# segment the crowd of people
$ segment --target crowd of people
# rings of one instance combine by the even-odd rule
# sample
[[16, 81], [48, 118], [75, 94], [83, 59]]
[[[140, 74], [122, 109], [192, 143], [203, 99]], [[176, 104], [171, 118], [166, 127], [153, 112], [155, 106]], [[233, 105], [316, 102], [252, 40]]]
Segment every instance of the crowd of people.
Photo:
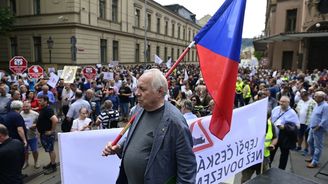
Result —
[[[115, 153], [119, 150], [124, 151], [120, 155], [127, 158], [121, 163], [126, 167], [124, 180], [131, 181], [141, 181], [144, 176], [145, 168], [139, 168], [140, 173], [131, 174], [132, 165], [125, 160], [129, 160], [134, 163], [146, 167], [146, 163], [140, 160], [140, 157], [149, 156], [152, 142], [158, 139], [152, 133], [158, 128], [148, 123], [150, 118], [155, 118], [159, 123], [164, 113], [170, 112], [179, 123], [176, 130], [169, 130], [180, 132], [182, 137], [177, 137], [175, 141], [184, 140], [185, 150], [181, 152], [190, 156], [189, 161], [181, 160], [183, 166], [189, 165], [193, 169], [195, 165], [193, 154], [189, 153], [192, 147], [192, 139], [189, 143], [190, 133], [186, 132], [186, 120], [210, 115], [214, 106], [214, 102], [207, 90], [198, 65], [190, 64], [178, 66], [166, 81], [158, 73], [167, 73], [168, 69], [165, 65], [136, 65], [132, 66], [120, 65], [113, 67], [104, 66], [97, 68], [97, 77], [92, 80], [86, 79], [81, 72], [77, 72], [74, 83], [65, 83], [61, 78], [54, 89], [47, 84], [48, 77], [46, 75], [37, 81], [31, 79], [26, 75], [2, 75], [0, 86], [0, 123], [5, 126], [0, 125], [0, 154], [2, 154], [6, 144], [11, 147], [7, 142], [12, 142], [13, 147], [23, 147], [22, 159], [16, 158], [15, 162], [23, 168], [29, 167], [28, 156], [31, 150], [35, 169], [39, 168], [38, 158], [38, 140], [49, 155], [50, 160], [49, 164], [43, 167], [45, 175], [56, 171], [56, 155], [54, 151], [54, 145], [58, 122], [63, 132], [114, 128], [124, 125], [132, 114], [141, 111], [143, 115], [139, 119], [141, 128], [135, 128], [131, 142], [135, 145], [143, 145], [148, 151], [142, 150], [138, 158], [134, 153], [141, 149], [123, 144], [116, 147], [106, 146], [104, 153], [106, 155]], [[328, 128], [328, 106], [327, 102], [328, 82], [328, 70], [301, 71], [279, 70], [256, 68], [240, 68], [236, 84], [235, 109], [261, 99], [268, 97], [268, 116], [267, 139], [265, 157], [265, 165], [270, 165], [278, 147], [281, 152], [279, 167], [285, 170], [290, 149], [299, 151], [306, 156], [310, 156], [308, 168], [318, 167], [319, 160], [323, 147], [323, 137]], [[259, 172], [259, 167], [255, 166], [243, 173], [243, 181], [247, 181], [253, 170]], [[180, 175], [187, 182], [192, 183], [194, 175]], [[113, 72], [113, 79], [105, 78], [103, 72]], [[133, 139], [136, 135], [149, 142], [139, 142]], [[142, 136], [147, 130], [152, 134], [151, 138]], [[11, 173], [14, 178], [18, 178], [21, 172]], [[175, 108], [184, 116], [183, 121], [177, 113]], [[157, 159], [156, 166], [160, 167], [163, 163]], [[0, 172], [7, 169], [0, 165]], [[172, 161], [174, 164], [169, 167], [177, 167], [176, 162]], [[174, 176], [174, 173], [168, 173], [167, 177]], [[7, 178], [10, 184], [16, 182]], [[149, 87], [153, 88], [151, 92], [147, 91]], [[172, 147], [167, 147], [167, 151], [171, 151]], [[0, 156], [1, 164], [4, 157]]]

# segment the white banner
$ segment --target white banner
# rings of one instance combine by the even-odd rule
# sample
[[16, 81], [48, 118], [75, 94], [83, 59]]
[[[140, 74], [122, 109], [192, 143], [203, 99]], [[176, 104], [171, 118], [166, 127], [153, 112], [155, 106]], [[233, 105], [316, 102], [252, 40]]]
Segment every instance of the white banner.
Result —
[[57, 82], [59, 81], [59, 77], [55, 74], [54, 73], [50, 73], [50, 77], [48, 81], [47, 80], [47, 84], [53, 88], [56, 87]]
[[[196, 183], [217, 183], [222, 182], [246, 168], [252, 165], [262, 162], [263, 158], [264, 140], [266, 127], [267, 105], [267, 99], [265, 99], [241, 108], [234, 110], [232, 123], [230, 131], [223, 140], [219, 140], [209, 132], [209, 128], [210, 116], [204, 117], [197, 120], [189, 122], [190, 128], [194, 141], [194, 150], [197, 161], [197, 174]], [[111, 129], [107, 130], [97, 130], [80, 132], [64, 133], [59, 133], [59, 149], [61, 168], [61, 175], [62, 183], [74, 184], [95, 183], [100, 184], [115, 183], [118, 174], [120, 162], [117, 156], [102, 157], [101, 154], [104, 147], [109, 140], [113, 140], [121, 129]]]

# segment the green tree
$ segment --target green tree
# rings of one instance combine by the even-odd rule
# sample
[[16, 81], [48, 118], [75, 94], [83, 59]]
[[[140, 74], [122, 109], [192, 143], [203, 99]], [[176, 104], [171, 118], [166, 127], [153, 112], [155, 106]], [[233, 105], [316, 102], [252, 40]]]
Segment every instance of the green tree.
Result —
[[261, 51], [254, 51], [254, 55], [258, 60], [259, 62], [261, 60], [263, 56], [263, 52]]
[[11, 30], [14, 23], [14, 17], [8, 8], [0, 8], [0, 34], [2, 35], [7, 33]]

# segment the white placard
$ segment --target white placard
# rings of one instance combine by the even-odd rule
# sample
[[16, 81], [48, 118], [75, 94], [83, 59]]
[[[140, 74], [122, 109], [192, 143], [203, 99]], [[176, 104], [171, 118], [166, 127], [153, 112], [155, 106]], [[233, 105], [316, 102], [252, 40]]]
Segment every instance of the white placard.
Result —
[[[197, 162], [197, 170], [196, 183], [209, 183], [206, 181], [211, 181], [211, 183], [219, 183], [224, 181], [246, 168], [263, 161], [264, 151], [263, 152], [266, 127], [267, 105], [267, 98], [235, 110], [234, 109], [232, 122], [230, 131], [223, 140], [220, 140], [210, 133], [209, 128], [210, 116], [205, 117], [194, 120], [188, 122], [193, 137], [194, 143], [193, 149], [195, 153]], [[103, 149], [109, 140], [113, 140], [119, 133], [121, 129], [110, 129], [106, 130], [99, 130], [63, 133], [59, 133], [59, 149], [61, 168], [61, 180], [63, 184], [82, 184], [95, 183], [100, 184], [115, 183], [119, 171], [120, 161], [117, 156], [102, 157], [101, 154]]]
[[113, 79], [114, 75], [113, 72], [102, 72], [104, 75], [104, 79], [109, 80], [113, 80], [114, 78]]
[[64, 68], [63, 72], [61, 76], [62, 79], [64, 79], [64, 82], [67, 83], [74, 83], [75, 78], [76, 76], [77, 66], [64, 66]]
[[57, 82], [59, 81], [59, 77], [55, 74], [54, 73], [50, 73], [50, 77], [48, 81], [47, 80], [47, 84], [53, 88], [56, 87]]

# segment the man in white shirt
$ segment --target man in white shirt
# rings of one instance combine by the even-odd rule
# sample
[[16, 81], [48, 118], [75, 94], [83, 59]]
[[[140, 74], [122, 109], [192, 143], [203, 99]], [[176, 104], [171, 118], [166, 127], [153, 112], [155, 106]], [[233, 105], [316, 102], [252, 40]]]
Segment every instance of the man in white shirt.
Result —
[[[281, 152], [279, 164], [279, 168], [285, 170], [288, 161], [289, 151], [290, 149], [294, 149], [296, 147], [297, 137], [297, 130], [300, 126], [300, 125], [297, 113], [290, 107], [290, 98], [287, 96], [282, 96], [279, 101], [280, 105], [280, 106], [275, 107], [272, 111], [271, 119], [272, 123], [276, 126], [276, 130], [278, 138], [278, 142], [277, 147], [279, 147]], [[270, 161], [272, 162], [274, 158], [277, 148], [270, 153]]]
[[[314, 108], [318, 105], [317, 104], [312, 98], [309, 98], [309, 95], [307, 91], [306, 90], [302, 90], [300, 94], [301, 99], [300, 100], [297, 104], [296, 110], [298, 114], [300, 122], [300, 128], [298, 132], [298, 142], [296, 150], [299, 151], [302, 149], [303, 138], [305, 135], [305, 140], [307, 140], [309, 128], [308, 127], [310, 120], [310, 118]], [[304, 155], [306, 155], [308, 151], [308, 146], [307, 141], [304, 141], [305, 145], [304, 151]]]
[[[26, 101], [23, 104], [23, 111], [20, 113], [23, 118], [25, 122], [25, 125], [27, 129], [27, 134], [26, 132], [28, 145], [30, 147], [34, 160], [34, 168], [37, 169], [40, 167], [38, 163], [38, 143], [36, 127], [36, 122], [39, 116], [39, 113], [35, 112], [36, 111], [31, 110], [31, 106], [30, 102]], [[23, 168], [25, 168], [29, 165], [28, 160], [28, 151], [26, 151], [25, 154], [25, 163]]]

